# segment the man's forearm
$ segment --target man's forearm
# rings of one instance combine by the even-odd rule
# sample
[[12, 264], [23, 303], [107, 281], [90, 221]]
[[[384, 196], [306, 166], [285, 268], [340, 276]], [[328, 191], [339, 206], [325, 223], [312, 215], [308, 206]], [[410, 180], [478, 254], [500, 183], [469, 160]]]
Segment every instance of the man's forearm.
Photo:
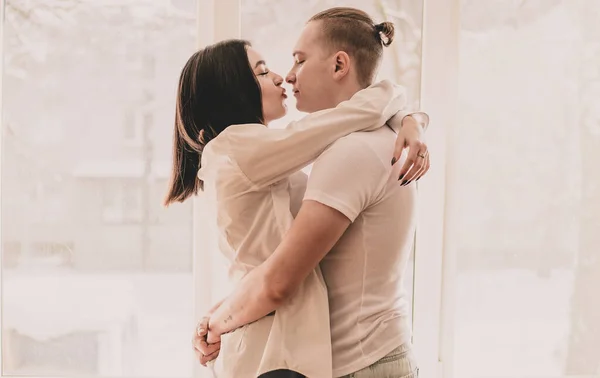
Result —
[[246, 275], [236, 286], [232, 292], [210, 316], [209, 325], [209, 331], [219, 335], [233, 331], [238, 328], [258, 320], [272, 312], [281, 305], [283, 299], [279, 298], [272, 294], [265, 283], [262, 266], [259, 266]]
[[209, 330], [217, 334], [227, 333], [244, 325], [255, 321], [275, 310], [280, 306], [297, 291], [300, 285], [339, 239], [350, 224], [350, 220], [338, 211], [315, 201], [305, 201], [291, 228], [273, 254], [262, 264], [254, 269], [244, 277], [229, 296], [211, 317], [209, 324]]
[[220, 300], [211, 307], [208, 312], [208, 315], [212, 315], [222, 304], [225, 300], [227, 298], [224, 298]]

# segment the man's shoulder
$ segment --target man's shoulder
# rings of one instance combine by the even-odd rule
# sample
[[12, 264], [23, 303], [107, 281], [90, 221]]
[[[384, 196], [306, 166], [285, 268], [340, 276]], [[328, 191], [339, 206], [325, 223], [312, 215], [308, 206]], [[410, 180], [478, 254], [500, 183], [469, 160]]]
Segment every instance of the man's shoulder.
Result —
[[339, 139], [330, 146], [338, 148], [346, 148], [350, 146], [356, 147], [361, 146], [365, 149], [369, 147], [388, 145], [396, 139], [396, 133], [389, 127], [384, 125], [383, 127], [373, 131], [366, 131], [354, 132]]
[[390, 160], [392, 156], [396, 139], [396, 134], [389, 127], [385, 126], [374, 131], [362, 132], [355, 132], [341, 138], [336, 141], [329, 146], [327, 153], [331, 158], [335, 158], [339, 157], [346, 158], [350, 156], [357, 156], [365, 159], [378, 160]]

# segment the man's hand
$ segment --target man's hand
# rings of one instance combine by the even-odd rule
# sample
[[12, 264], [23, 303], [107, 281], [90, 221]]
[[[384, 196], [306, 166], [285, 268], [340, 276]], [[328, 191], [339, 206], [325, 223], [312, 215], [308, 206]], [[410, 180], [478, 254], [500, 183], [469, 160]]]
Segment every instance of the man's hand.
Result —
[[425, 130], [422, 124], [423, 122], [428, 123], [428, 118], [421, 122], [413, 116], [407, 116], [402, 119], [402, 125], [398, 132], [398, 136], [396, 141], [392, 165], [396, 163], [400, 158], [404, 149], [409, 147], [409, 153], [406, 161], [400, 171], [398, 180], [402, 180], [401, 185], [409, 185], [412, 181], [417, 180], [427, 173], [430, 167], [429, 155], [427, 146], [424, 142], [424, 138]]
[[206, 366], [207, 362], [216, 359], [220, 351], [220, 335], [216, 341], [217, 342], [209, 343], [207, 337], [209, 334], [208, 329], [209, 317], [205, 315], [199, 322], [194, 332], [192, 343], [196, 357], [202, 366]]
[[221, 339], [221, 335], [217, 334], [216, 333], [209, 330], [207, 336], [206, 335], [207, 343], [210, 345], [218, 343], [220, 344]]

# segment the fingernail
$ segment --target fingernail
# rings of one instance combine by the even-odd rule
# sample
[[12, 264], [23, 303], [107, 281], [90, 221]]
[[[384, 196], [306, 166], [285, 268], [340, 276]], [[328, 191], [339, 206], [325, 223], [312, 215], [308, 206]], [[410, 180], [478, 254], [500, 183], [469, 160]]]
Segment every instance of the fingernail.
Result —
[[398, 180], [402, 180], [405, 174], [401, 174], [403, 175], [400, 175]]
[[405, 186], [407, 183], [407, 182], [405, 179], [401, 184], [401, 186]]
[[392, 165], [394, 165], [396, 163], [397, 159], [394, 157], [393, 159], [392, 157], [391, 164]]

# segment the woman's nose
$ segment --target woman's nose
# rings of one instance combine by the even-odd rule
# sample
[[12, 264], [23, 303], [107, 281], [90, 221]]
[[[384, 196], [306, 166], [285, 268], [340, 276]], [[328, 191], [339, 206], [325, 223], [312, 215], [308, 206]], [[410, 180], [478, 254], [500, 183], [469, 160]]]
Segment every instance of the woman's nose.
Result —
[[283, 82], [283, 78], [281, 76], [276, 74], [274, 78], [274, 82], [276, 86], [281, 86]]

